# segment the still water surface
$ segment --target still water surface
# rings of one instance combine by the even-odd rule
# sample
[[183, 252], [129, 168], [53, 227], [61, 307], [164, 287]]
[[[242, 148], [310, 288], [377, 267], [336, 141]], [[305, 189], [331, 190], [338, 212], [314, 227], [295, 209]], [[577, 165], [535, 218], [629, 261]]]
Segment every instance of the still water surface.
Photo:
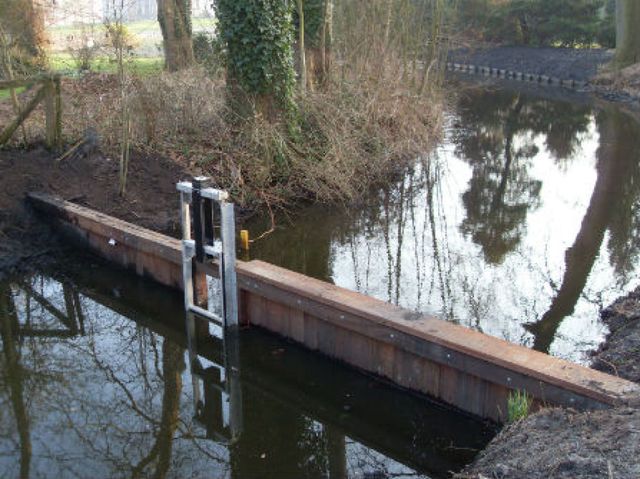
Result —
[[[254, 245], [251, 257], [260, 258], [412, 309], [438, 315], [489, 334], [583, 363], [603, 339], [607, 331], [599, 319], [599, 310], [636, 284], [640, 238], [640, 124], [613, 106], [594, 107], [585, 97], [572, 101], [544, 98], [535, 93], [483, 86], [464, 90], [449, 117], [445, 142], [431, 155], [421, 159], [386, 187], [377, 191], [361, 208], [345, 209], [308, 208], [290, 222], [283, 220], [275, 233]], [[248, 226], [254, 235], [268, 226], [258, 221]]]
[[[221, 342], [205, 324], [197, 323], [198, 336], [191, 351], [186, 333], [182, 298], [174, 292], [150, 284], [121, 272], [82, 258], [83, 271], [51, 272], [16, 278], [0, 285], [0, 478], [277, 478], [443, 478], [465, 466], [496, 432], [491, 426], [397, 389], [254, 329], [242, 332], [234, 373], [226, 374], [229, 357], [224, 354]], [[233, 382], [233, 395], [222, 394], [218, 388], [226, 381]]]
[[[394, 388], [255, 330], [243, 331], [235, 364], [240, 375], [229, 375], [220, 366], [229, 361], [219, 340], [200, 324], [197, 339], [187, 337], [180, 296], [84, 258], [82, 270], [49, 271], [0, 283], [0, 477], [17, 478], [37, 477], [356, 478], [419, 477], [443, 478], [465, 466], [496, 432], [485, 424]], [[449, 118], [446, 141], [431, 156], [420, 159], [362, 206], [347, 211], [312, 207], [253, 247], [251, 255], [420, 311], [435, 313], [453, 321], [557, 355], [583, 361], [607, 331], [598, 319], [598, 309], [635, 284], [640, 243], [640, 127], [632, 118], [612, 107], [596, 108], [585, 102], [566, 102], [515, 91], [480, 88], [464, 91]], [[237, 386], [231, 396], [218, 391], [227, 380]], [[249, 225], [254, 235], [266, 226], [260, 222]]]

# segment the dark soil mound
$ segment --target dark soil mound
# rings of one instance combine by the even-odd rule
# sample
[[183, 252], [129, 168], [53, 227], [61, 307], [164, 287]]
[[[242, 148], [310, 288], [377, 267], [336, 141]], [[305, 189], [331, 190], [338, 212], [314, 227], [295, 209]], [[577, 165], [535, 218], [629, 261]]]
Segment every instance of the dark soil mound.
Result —
[[621, 409], [583, 413], [560, 409], [548, 409], [532, 416], [521, 422], [502, 431], [467, 472], [457, 477], [462, 478], [479, 478], [506, 479], [514, 478], [545, 479], [553, 478], [580, 479], [612, 478], [621, 479], [636, 479], [640, 477], [640, 409]]
[[[640, 397], [630, 407], [586, 413], [560, 409], [545, 410], [503, 430], [473, 464], [459, 477], [476, 479], [485, 478], [575, 478], [594, 479], [598, 478], [635, 479], [640, 478]], [[594, 356], [594, 368], [640, 383], [640, 287], [628, 295], [619, 299], [602, 312], [602, 318], [610, 329], [610, 333], [602, 347]]]
[[610, 50], [595, 49], [543, 48], [527, 47], [496, 47], [478, 50], [461, 49], [450, 52], [449, 61], [459, 63], [472, 64], [478, 66], [488, 66], [494, 68], [548, 76], [567, 80], [588, 81], [597, 74], [600, 67], [612, 60], [613, 54]]
[[594, 356], [593, 368], [634, 381], [640, 382], [640, 288], [619, 299], [606, 309], [602, 311], [602, 319], [609, 328], [610, 332], [605, 342]]
[[119, 167], [117, 159], [111, 159], [97, 152], [86, 155], [73, 155], [61, 161], [57, 161], [57, 156], [38, 146], [30, 150], [0, 150], [0, 271], [6, 272], [29, 259], [30, 264], [36, 258], [49, 255], [61, 246], [42, 221], [30, 214], [25, 199], [26, 192], [35, 191], [50, 193], [145, 227], [165, 232], [175, 231], [177, 225], [178, 197], [175, 188], [176, 181], [187, 176], [175, 163], [163, 158], [153, 158], [138, 152], [133, 153], [130, 162], [126, 194], [123, 198], [118, 195], [118, 175]]

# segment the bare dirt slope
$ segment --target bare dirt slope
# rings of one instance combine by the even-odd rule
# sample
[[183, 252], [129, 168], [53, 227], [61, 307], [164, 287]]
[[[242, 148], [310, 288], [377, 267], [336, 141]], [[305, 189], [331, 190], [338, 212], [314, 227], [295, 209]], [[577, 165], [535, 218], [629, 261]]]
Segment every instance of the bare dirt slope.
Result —
[[[610, 410], [583, 413], [562, 409], [548, 409], [533, 415], [521, 422], [505, 428], [467, 470], [457, 477], [479, 479], [540, 478], [605, 479], [640, 479], [640, 397], [635, 402], [627, 407]], [[610, 334], [601, 348], [594, 355], [594, 368], [638, 382], [640, 381], [640, 287], [601, 312], [603, 319], [610, 329]]]
[[96, 152], [86, 155], [74, 155], [61, 161], [57, 161], [58, 156], [38, 146], [29, 150], [0, 150], [0, 270], [5, 272], [21, 263], [33, 262], [34, 258], [51, 254], [59, 244], [40, 219], [30, 214], [24, 195], [31, 191], [47, 192], [134, 223], [168, 233], [176, 228], [178, 202], [175, 186], [176, 181], [187, 176], [174, 162], [160, 158], [150, 158], [140, 153], [134, 153], [130, 161], [126, 195], [122, 198], [118, 193], [118, 161]]
[[592, 81], [593, 85], [606, 97], [608, 95], [623, 95], [630, 98], [640, 99], [640, 63], [630, 66], [619, 71], [607, 71], [595, 77]]
[[544, 48], [513, 46], [500, 46], [474, 50], [470, 49], [463, 49], [455, 50], [450, 53], [450, 61], [457, 62], [534, 74], [545, 75], [562, 79], [571, 79], [579, 81], [587, 81], [598, 73], [601, 68], [613, 58], [612, 51], [601, 49]]
[[528, 418], [522, 422], [503, 430], [467, 471], [458, 477], [478, 479], [484, 478], [501, 479], [517, 478], [540, 479], [594, 479], [598, 478], [635, 479], [640, 478], [640, 411], [637, 407], [579, 414], [571, 410], [555, 409], [545, 410]]
[[609, 328], [610, 332], [605, 342], [594, 356], [593, 368], [612, 374], [617, 375], [636, 382], [640, 382], [640, 286], [637, 289], [616, 301], [602, 312], [602, 319]]

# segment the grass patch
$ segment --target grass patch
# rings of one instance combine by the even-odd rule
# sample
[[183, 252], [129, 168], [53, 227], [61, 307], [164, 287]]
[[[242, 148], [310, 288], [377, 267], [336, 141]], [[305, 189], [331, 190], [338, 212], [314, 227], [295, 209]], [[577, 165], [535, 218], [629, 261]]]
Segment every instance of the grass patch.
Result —
[[[134, 57], [127, 61], [127, 71], [138, 76], [146, 76], [159, 73], [163, 70], [165, 60], [161, 57]], [[75, 61], [71, 55], [67, 53], [53, 53], [48, 56], [50, 68], [54, 71], [66, 74], [77, 72], [77, 66]], [[93, 59], [91, 63], [91, 71], [99, 73], [104, 73], [115, 74], [117, 71], [117, 63], [109, 57], [101, 56]]]
[[[11, 97], [11, 93], [9, 89], [3, 89], [5, 90], [0, 90], [0, 100], [5, 100], [10, 98]], [[25, 91], [27, 89], [24, 87], [20, 87], [15, 89], [16, 94], [19, 94]]]
[[509, 423], [514, 423], [525, 419], [530, 413], [532, 402], [532, 398], [524, 391], [516, 390], [518, 391], [513, 391], [509, 394], [507, 406], [508, 412], [508, 416], [507, 418]]
[[[61, 36], [78, 35], [89, 29], [93, 28], [98, 32], [106, 32], [104, 25], [98, 23], [94, 25], [88, 24], [58, 25], [53, 26], [48, 29], [50, 33]], [[125, 23], [124, 25], [130, 33], [137, 35], [155, 31], [160, 32], [159, 22], [155, 20], [143, 20]], [[195, 31], [215, 28], [216, 22], [215, 18], [203, 17], [192, 18], [192, 26]]]

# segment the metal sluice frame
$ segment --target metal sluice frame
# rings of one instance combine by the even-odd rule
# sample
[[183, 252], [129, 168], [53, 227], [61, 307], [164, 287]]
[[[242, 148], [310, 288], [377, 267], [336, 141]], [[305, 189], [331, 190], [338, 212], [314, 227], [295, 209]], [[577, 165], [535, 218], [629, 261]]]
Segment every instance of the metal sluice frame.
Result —
[[[199, 318], [197, 314], [187, 312], [187, 331], [189, 358], [196, 418], [206, 427], [208, 437], [221, 444], [232, 445], [239, 440], [243, 430], [243, 399], [240, 372], [240, 358], [239, 337], [235, 332], [223, 331], [222, 343], [223, 355], [219, 360], [198, 355], [198, 334], [196, 330], [196, 322]], [[202, 359], [206, 360], [209, 365], [203, 368]], [[225, 403], [227, 412], [225, 416]]]
[[[229, 202], [228, 192], [212, 188], [208, 177], [195, 177], [192, 182], [179, 182], [176, 189], [180, 192], [181, 214], [183, 277], [185, 310], [200, 315], [221, 326], [226, 330], [238, 328], [238, 302], [236, 273], [235, 226], [234, 204]], [[196, 263], [203, 263], [217, 259], [222, 292], [222, 317], [196, 304], [194, 281], [194, 273], [197, 269]], [[220, 213], [220, 230], [221, 250], [216, 247], [214, 227], [214, 215], [217, 207]]]

